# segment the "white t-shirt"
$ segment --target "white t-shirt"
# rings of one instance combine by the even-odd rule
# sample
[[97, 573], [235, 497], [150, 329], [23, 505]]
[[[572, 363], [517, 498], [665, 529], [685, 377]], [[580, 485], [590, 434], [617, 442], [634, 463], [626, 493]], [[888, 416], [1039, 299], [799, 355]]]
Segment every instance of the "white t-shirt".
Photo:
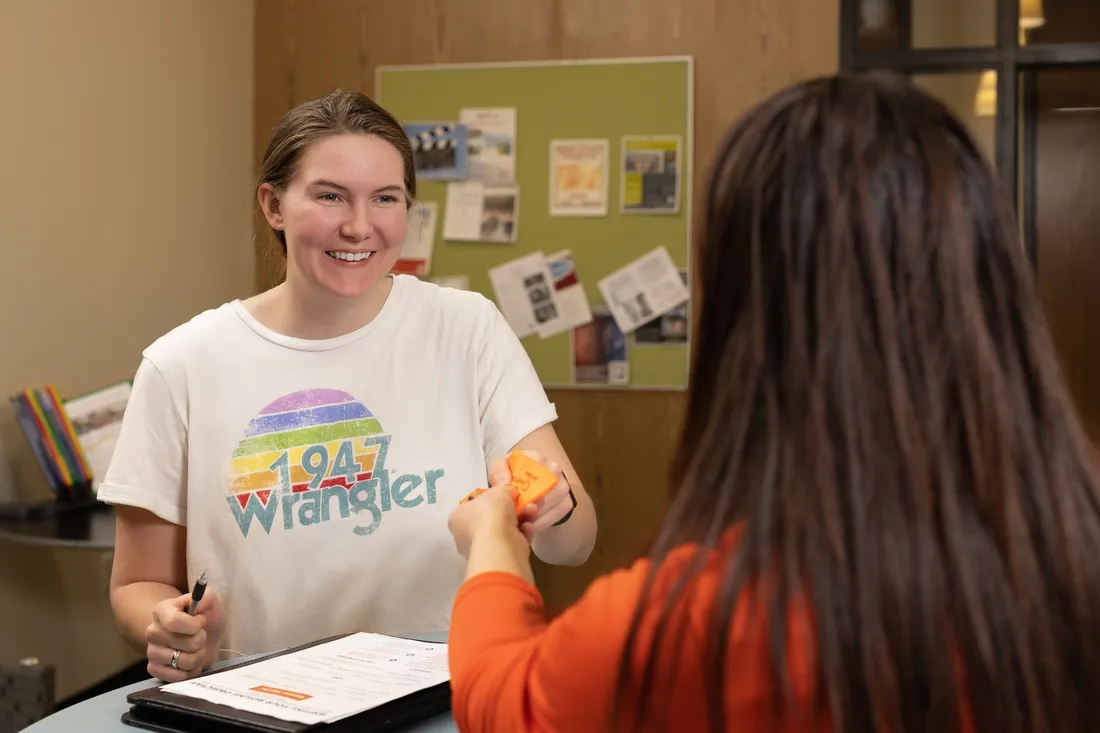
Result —
[[140, 506], [171, 522], [186, 526], [188, 587], [205, 568], [228, 614], [227, 630], [218, 648], [251, 654], [279, 649], [342, 632], [363, 631], [398, 634], [446, 630], [453, 598], [464, 577], [465, 562], [455, 549], [445, 521], [462, 496], [487, 483], [487, 462], [511, 449], [524, 436], [557, 417], [520, 342], [492, 302], [479, 294], [446, 288], [398, 274], [383, 309], [372, 322], [354, 332], [328, 340], [299, 340], [267, 330], [237, 300], [203, 313], [160, 338], [144, 351], [113, 459], [97, 494], [102, 502]]

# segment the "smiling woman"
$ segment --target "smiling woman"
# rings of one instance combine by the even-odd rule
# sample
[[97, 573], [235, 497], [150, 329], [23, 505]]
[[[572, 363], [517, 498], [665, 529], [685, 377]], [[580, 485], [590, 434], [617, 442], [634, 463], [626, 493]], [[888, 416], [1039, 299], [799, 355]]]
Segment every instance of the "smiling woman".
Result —
[[[288, 259], [286, 283], [252, 300], [248, 304], [255, 315], [270, 322], [281, 332], [313, 339], [334, 336], [376, 316], [389, 292], [389, 284], [384, 280], [398, 258], [405, 235], [407, 212], [417, 194], [412, 146], [397, 120], [365, 95], [335, 93], [290, 111], [275, 129], [259, 173], [258, 198], [264, 214]], [[293, 307], [293, 303], [312, 303], [314, 311], [330, 312], [338, 317], [323, 319], [324, 333], [301, 333], [302, 329], [319, 320]]]
[[[534, 552], [547, 563], [582, 564], [593, 547], [596, 525], [592, 504], [553, 430], [556, 415], [519, 341], [493, 303], [477, 293], [448, 289], [390, 272], [400, 253], [416, 188], [411, 144], [392, 115], [361, 94], [337, 91], [289, 111], [274, 131], [257, 180], [257, 200], [287, 259], [286, 281], [263, 293], [204, 312], [160, 338], [143, 352], [113, 460], [97, 496], [119, 506], [111, 601], [122, 635], [148, 655], [150, 674], [167, 681], [192, 677], [226, 653], [256, 654], [352, 630], [404, 634], [444, 631], [466, 566], [448, 529], [448, 517], [461, 498], [480, 486], [508, 481], [494, 468], [512, 449], [526, 450], [555, 470], [570, 491], [551, 493], [538, 505], [527, 532]], [[209, 571], [209, 588], [192, 616], [186, 588], [202, 571]]]
[[[379, 284], [396, 263], [405, 236], [408, 207], [412, 196], [404, 182], [405, 164], [401, 152], [388, 141], [374, 134], [340, 133], [316, 141], [303, 153], [297, 163], [298, 171], [281, 190], [268, 180], [260, 185], [258, 194], [263, 211], [272, 229], [283, 235], [288, 263], [288, 275], [285, 287], [293, 291], [290, 301], [325, 300], [324, 309], [347, 313], [341, 321], [351, 327], [376, 313], [388, 291], [378, 293], [376, 298], [363, 298]], [[260, 311], [271, 297], [256, 299], [253, 304]], [[285, 323], [292, 332], [299, 324]], [[277, 302], [279, 290], [272, 291]]]

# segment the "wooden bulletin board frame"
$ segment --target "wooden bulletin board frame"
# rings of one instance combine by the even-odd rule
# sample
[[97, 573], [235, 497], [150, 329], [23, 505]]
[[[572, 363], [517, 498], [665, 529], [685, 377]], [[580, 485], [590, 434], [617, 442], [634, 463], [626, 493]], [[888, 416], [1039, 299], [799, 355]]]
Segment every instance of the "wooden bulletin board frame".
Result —
[[[516, 108], [516, 182], [520, 188], [517, 240], [514, 244], [454, 242], [443, 239], [447, 183], [440, 180], [418, 180], [418, 199], [438, 204], [432, 267], [427, 279], [444, 276], [467, 276], [470, 288], [496, 301], [488, 269], [539, 250], [548, 255], [566, 248], [572, 252], [579, 277], [594, 312], [605, 306], [596, 282], [658, 246], [666, 247], [675, 266], [686, 273], [689, 292], [693, 291], [690, 273], [694, 131], [694, 64], [691, 56], [377, 67], [375, 98], [403, 123], [458, 121], [462, 108]], [[683, 343], [637, 344], [633, 334], [626, 336], [630, 376], [628, 384], [580, 384], [573, 382], [573, 334], [568, 332], [543, 339], [534, 334], [521, 340], [546, 388], [574, 389], [683, 391], [688, 386], [691, 323]], [[550, 141], [554, 139], [605, 139], [609, 142], [607, 215], [600, 217], [550, 216]], [[677, 213], [622, 213], [620, 207], [622, 138], [640, 135], [679, 136], [679, 205]], [[692, 311], [690, 300], [684, 306], [689, 318]]]

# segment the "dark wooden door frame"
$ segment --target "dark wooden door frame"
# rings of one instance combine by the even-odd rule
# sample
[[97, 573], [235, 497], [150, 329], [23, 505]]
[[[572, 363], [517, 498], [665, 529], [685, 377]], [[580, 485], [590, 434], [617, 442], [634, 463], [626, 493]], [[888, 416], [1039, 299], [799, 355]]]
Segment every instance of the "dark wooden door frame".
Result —
[[[996, 46], [974, 47], [911, 48], [911, 0], [894, 0], [898, 21], [895, 27], [897, 46], [890, 50], [860, 50], [859, 38], [859, 0], [840, 0], [840, 67], [842, 71], [889, 69], [908, 74], [993, 70], [997, 71], [997, 92], [995, 126], [995, 161], [1002, 184], [1012, 203], [1016, 206], [1018, 186], [1022, 176], [1022, 209], [1025, 244], [1033, 264], [1037, 262], [1037, 237], [1035, 229], [1035, 85], [1032, 71], [1045, 68], [1100, 67], [1100, 43], [1042, 43], [1019, 46], [1019, 0], [996, 0]], [[1019, 160], [1019, 138], [1023, 123], [1023, 160]], [[1024, 101], [1024, 119], [1022, 124], [1017, 112], [1020, 99]]]

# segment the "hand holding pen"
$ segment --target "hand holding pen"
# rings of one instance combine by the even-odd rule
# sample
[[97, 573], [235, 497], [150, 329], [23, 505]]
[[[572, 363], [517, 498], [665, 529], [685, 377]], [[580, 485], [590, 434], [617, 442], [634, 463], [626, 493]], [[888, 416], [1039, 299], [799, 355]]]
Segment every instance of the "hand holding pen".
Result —
[[167, 682], [180, 681], [197, 675], [212, 663], [225, 623], [225, 615], [216, 593], [208, 588], [209, 574], [203, 570], [190, 593], [164, 600], [154, 607], [152, 623], [146, 629], [148, 669], [151, 676]]
[[206, 589], [208, 580], [208, 571], [204, 570], [197, 579], [191, 594], [190, 601], [188, 608], [188, 614], [192, 616], [196, 614], [198, 606], [200, 605]]

